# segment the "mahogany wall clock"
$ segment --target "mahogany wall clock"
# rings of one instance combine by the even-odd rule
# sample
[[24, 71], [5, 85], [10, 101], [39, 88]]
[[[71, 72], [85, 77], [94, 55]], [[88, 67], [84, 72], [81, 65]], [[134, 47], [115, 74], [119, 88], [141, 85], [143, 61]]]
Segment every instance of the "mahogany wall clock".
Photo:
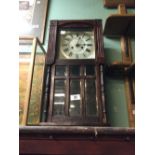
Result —
[[59, 21], [55, 20], [51, 21], [47, 55], [46, 56], [46, 66], [44, 80], [44, 84], [42, 104], [42, 111], [41, 124], [44, 125], [106, 125], [106, 117], [104, 95], [103, 70], [104, 62], [104, 58], [102, 38], [102, 20], [63, 20]]

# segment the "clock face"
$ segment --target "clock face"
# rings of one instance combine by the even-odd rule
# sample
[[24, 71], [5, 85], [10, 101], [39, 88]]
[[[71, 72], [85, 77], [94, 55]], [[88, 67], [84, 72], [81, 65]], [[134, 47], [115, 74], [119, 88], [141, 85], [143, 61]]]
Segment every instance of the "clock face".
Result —
[[95, 59], [95, 50], [94, 35], [93, 31], [69, 31], [61, 30], [60, 33], [59, 55], [59, 59]]

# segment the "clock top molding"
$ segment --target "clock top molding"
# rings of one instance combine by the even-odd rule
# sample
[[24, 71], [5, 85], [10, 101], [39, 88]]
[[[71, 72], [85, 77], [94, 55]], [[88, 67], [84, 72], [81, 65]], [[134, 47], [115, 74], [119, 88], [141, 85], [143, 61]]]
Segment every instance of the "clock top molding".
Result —
[[[50, 23], [50, 29], [48, 46], [48, 50], [46, 60], [46, 64], [52, 64], [56, 62], [57, 61], [71, 62], [72, 61], [76, 62], [77, 61], [84, 61], [89, 59], [90, 61], [95, 60], [95, 62], [103, 64], [104, 62], [103, 43], [102, 38], [103, 40], [102, 24], [102, 20], [96, 19], [98, 20], [52, 20]], [[57, 55], [61, 55], [60, 57]], [[57, 60], [60, 59], [62, 60]]]

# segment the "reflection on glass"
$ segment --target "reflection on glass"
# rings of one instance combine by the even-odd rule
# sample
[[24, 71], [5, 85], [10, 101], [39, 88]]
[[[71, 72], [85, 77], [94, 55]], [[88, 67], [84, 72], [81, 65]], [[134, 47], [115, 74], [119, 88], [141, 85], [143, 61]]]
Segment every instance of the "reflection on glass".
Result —
[[28, 76], [29, 78], [30, 70], [30, 66], [32, 59], [31, 55], [32, 51], [32, 40], [29, 44], [25, 44], [24, 41], [26, 40], [19, 40], [19, 49], [18, 47], [19, 53], [19, 122], [20, 126], [22, 124], [22, 120], [24, 112], [25, 104], [26, 106], [26, 101], [27, 97], [26, 92], [28, 88], [28, 86], [30, 82]]
[[24, 106], [26, 102], [26, 93], [29, 81], [28, 78], [30, 67], [31, 55], [29, 54], [21, 54], [20, 52], [19, 57], [19, 111], [20, 109], [19, 113], [20, 111], [19, 116], [19, 123], [22, 124], [23, 113], [24, 111]]
[[97, 106], [96, 101], [96, 89], [95, 80], [93, 79], [87, 79], [85, 82], [85, 95], [86, 101], [85, 99], [86, 103], [86, 115], [92, 116], [97, 115], [97, 109], [96, 104]]
[[[42, 84], [44, 73], [45, 56], [45, 55], [42, 50], [42, 48], [40, 48], [39, 44], [37, 44], [35, 52], [34, 63], [33, 75], [32, 79], [31, 92], [29, 103], [29, 107], [28, 116], [27, 124], [31, 125], [32, 124], [38, 124], [40, 120], [40, 116], [41, 102], [42, 88]], [[25, 86], [25, 83], [24, 84]]]
[[70, 85], [70, 109], [69, 109], [71, 117], [72, 116], [79, 116], [80, 114], [80, 103], [81, 99], [80, 92], [80, 80], [71, 80]]
[[53, 114], [56, 115], [64, 115], [64, 111], [65, 97], [65, 80], [55, 80], [54, 95], [54, 109]]
[[95, 70], [94, 65], [86, 65], [86, 75], [95, 75]]
[[80, 66], [70, 66], [70, 75], [73, 76], [80, 76]]
[[66, 73], [65, 66], [56, 66], [56, 73], [55, 71], [56, 76], [65, 76], [65, 71]]

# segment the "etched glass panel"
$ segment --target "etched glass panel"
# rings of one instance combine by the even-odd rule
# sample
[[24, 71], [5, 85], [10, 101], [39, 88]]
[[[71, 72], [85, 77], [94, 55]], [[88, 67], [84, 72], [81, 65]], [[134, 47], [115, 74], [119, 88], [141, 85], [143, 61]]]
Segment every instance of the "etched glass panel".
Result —
[[54, 95], [54, 109], [53, 114], [56, 115], [64, 115], [64, 111], [65, 99], [65, 80], [55, 80]]
[[69, 109], [71, 117], [72, 116], [79, 116], [80, 114], [80, 105], [81, 101], [80, 88], [80, 80], [71, 80], [70, 85], [70, 109]]
[[87, 79], [85, 82], [85, 94], [86, 110], [86, 115], [93, 116], [95, 115], [96, 117], [97, 113], [97, 109], [96, 96], [96, 88], [95, 79]]

